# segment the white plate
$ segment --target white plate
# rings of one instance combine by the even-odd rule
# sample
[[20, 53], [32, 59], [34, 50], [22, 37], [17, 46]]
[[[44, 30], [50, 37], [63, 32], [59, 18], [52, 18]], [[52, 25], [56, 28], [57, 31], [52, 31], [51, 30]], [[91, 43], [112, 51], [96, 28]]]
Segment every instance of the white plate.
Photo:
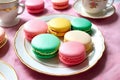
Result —
[[0, 61], [0, 80], [18, 80], [16, 73], [12, 66], [5, 62], [1, 60]]
[[83, 7], [82, 6], [82, 2], [81, 1], [83, 0], [77, 0], [73, 5], [73, 9], [79, 14], [84, 17], [96, 19], [100, 19], [109, 17], [113, 15], [115, 11], [115, 10], [114, 6], [112, 6], [105, 10], [95, 15], [96, 14], [90, 14], [86, 12], [85, 11]]
[[[20, 28], [16, 33], [14, 40], [14, 47], [17, 55], [21, 61], [22, 62], [27, 66], [32, 69], [38, 72], [50, 75], [59, 76], [65, 76], [72, 75], [76, 74], [81, 73], [89, 69], [94, 66], [101, 57], [105, 48], [104, 43], [104, 39], [101, 33], [95, 25], [93, 23], [92, 29], [94, 33], [91, 37], [92, 37], [93, 45], [94, 43], [94, 48], [93, 50], [85, 61], [79, 65], [74, 66], [72, 67], [68, 67], [59, 62], [58, 58], [57, 57], [50, 59], [42, 60], [38, 60], [35, 56], [33, 52], [31, 51], [31, 47], [30, 42], [29, 42], [24, 38], [23, 27], [24, 25], [20, 27]], [[68, 15], [62, 15], [54, 14], [56, 15], [52, 15], [44, 16], [37, 19], [40, 19], [46, 21], [48, 21], [53, 18], [58, 17], [62, 17], [66, 18], [70, 20], [76, 17]]]

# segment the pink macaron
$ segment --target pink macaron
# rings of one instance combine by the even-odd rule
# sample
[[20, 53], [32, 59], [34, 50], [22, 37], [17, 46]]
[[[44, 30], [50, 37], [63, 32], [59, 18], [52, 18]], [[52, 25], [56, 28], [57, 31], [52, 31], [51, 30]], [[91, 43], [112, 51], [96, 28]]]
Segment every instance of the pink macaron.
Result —
[[61, 9], [59, 10], [64, 9], [65, 9], [69, 7], [69, 0], [51, 0], [52, 4], [53, 4], [53, 8], [56, 9]]
[[71, 66], [79, 64], [84, 61], [86, 57], [85, 46], [79, 42], [69, 41], [70, 42], [65, 42], [62, 44], [61, 45], [59, 49], [59, 53], [58, 51], [59, 55], [59, 58], [61, 62], [69, 66]]
[[29, 13], [40, 13], [44, 11], [44, 1], [42, 0], [27, 0], [25, 3], [27, 10]]
[[33, 19], [31, 20], [30, 20], [24, 24], [23, 30], [25, 34], [25, 38], [30, 41], [32, 40], [32, 38], [39, 34], [47, 33], [47, 31], [48, 27], [46, 22], [38, 19]]

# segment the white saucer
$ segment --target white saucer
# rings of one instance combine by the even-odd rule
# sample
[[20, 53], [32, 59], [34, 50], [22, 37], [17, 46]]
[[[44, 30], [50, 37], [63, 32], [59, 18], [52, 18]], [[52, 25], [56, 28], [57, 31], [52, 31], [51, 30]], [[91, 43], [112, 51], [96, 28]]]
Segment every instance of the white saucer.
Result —
[[13, 67], [9, 64], [1, 60], [0, 61], [0, 80], [18, 80], [17, 74], [16, 73]]
[[20, 21], [19, 17], [18, 19], [17, 17], [15, 20], [9, 23], [3, 23], [0, 19], [0, 26], [3, 27], [11, 27], [17, 25]]
[[109, 17], [113, 15], [115, 11], [115, 10], [114, 6], [112, 6], [109, 8], [103, 11], [98, 14], [90, 14], [86, 12], [85, 11], [83, 7], [80, 5], [82, 5], [81, 0], [77, 0], [73, 5], [73, 9], [79, 14], [84, 17], [96, 19], [100, 19]]
[[0, 80], [6, 80], [3, 74], [1, 72], [0, 75]]

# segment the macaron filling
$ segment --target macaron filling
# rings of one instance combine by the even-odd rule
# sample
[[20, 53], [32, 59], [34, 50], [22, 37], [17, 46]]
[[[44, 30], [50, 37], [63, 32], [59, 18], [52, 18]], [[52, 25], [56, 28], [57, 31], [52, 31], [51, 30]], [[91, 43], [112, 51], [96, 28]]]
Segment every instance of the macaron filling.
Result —
[[35, 55], [38, 59], [43, 58], [43, 59], [48, 58], [52, 58], [56, 56], [57, 55], [57, 51], [52, 53], [52, 55], [48, 54], [49, 55], [43, 55], [43, 53], [39, 53], [39, 51], [37, 52], [33, 50], [33, 51]]

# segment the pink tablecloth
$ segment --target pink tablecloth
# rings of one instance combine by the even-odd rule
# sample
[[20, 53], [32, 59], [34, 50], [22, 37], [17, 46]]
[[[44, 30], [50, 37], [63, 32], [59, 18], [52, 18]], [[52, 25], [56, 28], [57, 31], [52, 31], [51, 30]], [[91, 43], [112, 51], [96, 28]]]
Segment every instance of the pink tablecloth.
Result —
[[116, 3], [114, 3], [114, 5], [116, 9], [116, 11], [114, 15], [110, 17], [105, 19], [98, 20], [88, 19], [90, 20], [95, 24], [96, 24], [103, 34], [103, 35], [105, 39], [106, 49], [102, 57], [94, 67], [87, 71], [81, 74], [79, 74], [72, 76], [60, 77], [50, 76], [43, 74], [37, 72], [32, 70], [24, 65], [19, 59], [16, 55], [14, 49], [13, 40], [14, 42], [14, 36], [16, 32], [22, 24], [23, 24], [30, 19], [37, 17], [39, 17], [48, 14], [53, 14], [57, 13], [64, 14], [62, 13], [67, 14], [82, 17], [76, 14], [78, 13], [75, 13], [72, 7], [73, 3], [73, 0], [70, 0], [71, 7], [69, 9], [61, 11], [55, 10], [50, 6], [52, 6], [50, 0], [43, 0], [45, 1], [45, 5], [46, 9], [44, 13], [40, 14], [38, 14], [34, 15], [30, 14], [25, 10], [23, 14], [19, 16], [21, 18], [21, 22], [17, 25], [11, 28], [5, 28], [5, 30], [8, 36], [8, 41], [6, 45], [2, 48], [0, 50], [0, 58], [5, 61], [9, 63], [9, 64], [13, 66], [18, 76], [19, 80], [120, 80], [120, 8], [120, 2]]

